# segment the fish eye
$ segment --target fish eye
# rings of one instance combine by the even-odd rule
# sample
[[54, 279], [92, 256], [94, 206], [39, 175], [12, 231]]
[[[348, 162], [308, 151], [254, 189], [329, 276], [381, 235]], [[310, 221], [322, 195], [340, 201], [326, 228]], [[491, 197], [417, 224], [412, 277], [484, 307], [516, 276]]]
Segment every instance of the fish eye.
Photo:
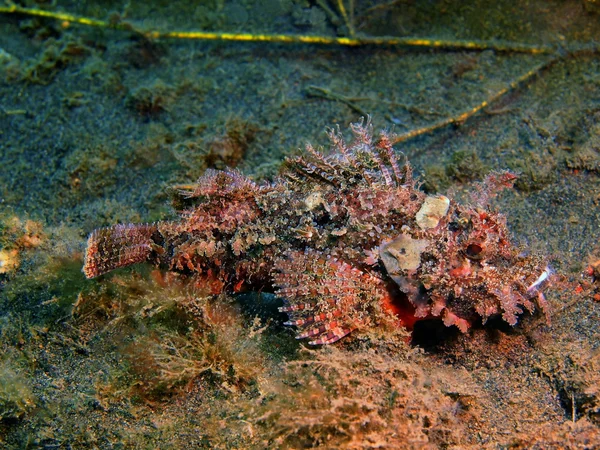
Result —
[[481, 254], [484, 248], [480, 245], [475, 243], [468, 244], [465, 250], [465, 255], [469, 258], [473, 259], [477, 259], [481, 258]]

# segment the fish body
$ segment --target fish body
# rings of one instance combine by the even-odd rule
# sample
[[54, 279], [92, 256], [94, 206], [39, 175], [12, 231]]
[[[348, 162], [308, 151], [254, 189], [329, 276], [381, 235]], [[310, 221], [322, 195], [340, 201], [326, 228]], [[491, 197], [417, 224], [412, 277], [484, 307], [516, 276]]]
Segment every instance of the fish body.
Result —
[[549, 312], [543, 294], [549, 272], [543, 258], [527, 254], [512, 244], [504, 216], [492, 210], [487, 203], [500, 189], [511, 186], [516, 176], [508, 172], [493, 173], [474, 190], [471, 204], [461, 205], [443, 196], [429, 196], [418, 189], [408, 162], [400, 163], [389, 135], [383, 131], [374, 139], [370, 122], [351, 125], [353, 139], [347, 144], [339, 131], [330, 131], [331, 151], [326, 155], [309, 145], [303, 155], [288, 159], [280, 178], [271, 183], [258, 184], [236, 171], [207, 171], [190, 190], [181, 193], [188, 205], [179, 220], [149, 224], [118, 225], [94, 231], [89, 238], [83, 270], [88, 279], [141, 261], [188, 276], [211, 293], [263, 290], [274, 292], [285, 301], [281, 309], [291, 317], [286, 324], [298, 328], [298, 338], [309, 338], [311, 344], [330, 344], [353, 332], [386, 325], [411, 327], [416, 320], [439, 316], [447, 326], [456, 326], [465, 333], [475, 323], [499, 315], [512, 326], [524, 310]]

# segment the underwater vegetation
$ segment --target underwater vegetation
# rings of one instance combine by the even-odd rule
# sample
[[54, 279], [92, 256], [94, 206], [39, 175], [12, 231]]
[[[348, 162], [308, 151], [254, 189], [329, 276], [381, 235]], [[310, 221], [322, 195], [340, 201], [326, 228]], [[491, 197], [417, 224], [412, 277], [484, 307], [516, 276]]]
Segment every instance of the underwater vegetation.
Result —
[[[599, 187], [600, 78], [597, 1], [531, 1], [417, 2], [379, 0], [99, 2], [23, 0], [0, 2], [0, 370], [0, 448], [363, 448], [498, 449], [596, 448], [600, 446], [599, 339], [600, 302]], [[321, 134], [326, 125], [351, 123], [371, 113], [375, 126], [364, 122]], [[91, 244], [85, 278], [86, 237]]]

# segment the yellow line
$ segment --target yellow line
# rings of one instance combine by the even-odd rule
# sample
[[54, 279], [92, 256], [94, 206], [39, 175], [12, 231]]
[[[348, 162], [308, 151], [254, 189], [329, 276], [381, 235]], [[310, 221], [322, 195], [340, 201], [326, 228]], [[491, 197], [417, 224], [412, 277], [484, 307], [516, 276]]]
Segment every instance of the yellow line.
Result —
[[210, 40], [233, 41], [287, 43], [299, 43], [350, 46], [365, 46], [369, 45], [381, 46], [416, 47], [437, 48], [451, 50], [486, 50], [491, 49], [502, 52], [512, 52], [534, 54], [549, 54], [555, 52], [554, 48], [546, 46], [532, 46], [524, 44], [483, 41], [438, 40], [414, 38], [378, 37], [350, 38], [303, 35], [284, 35], [206, 32], [194, 31], [179, 31], [163, 32], [154, 31], [145, 34], [150, 38], [168, 38]]
[[234, 33], [228, 33], [193, 31], [144, 31], [137, 29], [130, 23], [125, 22], [113, 23], [107, 21], [60, 12], [50, 11], [32, 8], [26, 8], [13, 4], [0, 7], [0, 13], [9, 14], [18, 14], [42, 17], [89, 26], [127, 30], [155, 39], [162, 38], [250, 42], [296, 43], [349, 46], [386, 46], [435, 48], [449, 50], [486, 50], [490, 49], [500, 52], [509, 52], [533, 54], [548, 54], [555, 53], [556, 49], [551, 46], [537, 46], [510, 42], [467, 40], [453, 40], [387, 37], [364, 37], [356, 38], [301, 35]]

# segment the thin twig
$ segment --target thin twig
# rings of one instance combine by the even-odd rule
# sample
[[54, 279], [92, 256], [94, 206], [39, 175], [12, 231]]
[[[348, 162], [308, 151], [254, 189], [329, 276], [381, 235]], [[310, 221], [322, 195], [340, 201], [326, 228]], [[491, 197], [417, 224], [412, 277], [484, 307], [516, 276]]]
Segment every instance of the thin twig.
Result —
[[306, 93], [310, 96], [323, 98], [340, 102], [345, 104], [353, 110], [359, 114], [366, 117], [368, 113], [356, 104], [353, 99], [334, 92], [325, 88], [320, 87], [312, 85], [309, 85], [306, 89]]
[[406, 132], [395, 137], [392, 143], [396, 144], [422, 135], [427, 134], [450, 125], [461, 125], [467, 120], [503, 97], [508, 93], [516, 89], [523, 84], [531, 80], [533, 77], [560, 59], [558, 57], [554, 57], [531, 69], [516, 79], [512, 81], [506, 86], [498, 91], [476, 106], [458, 115], [441, 120], [431, 125]]

